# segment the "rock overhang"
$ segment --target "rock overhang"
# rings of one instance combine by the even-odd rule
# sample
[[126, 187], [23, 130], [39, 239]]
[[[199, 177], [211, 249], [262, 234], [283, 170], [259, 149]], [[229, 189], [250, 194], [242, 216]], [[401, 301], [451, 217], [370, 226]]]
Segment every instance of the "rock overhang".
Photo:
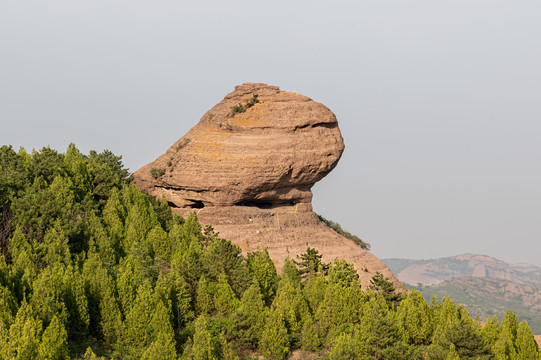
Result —
[[195, 209], [207, 206], [250, 206], [269, 207], [287, 204], [310, 203], [312, 196], [311, 187], [335, 167], [344, 149], [343, 141], [335, 115], [325, 106], [305, 96], [293, 92], [281, 91], [278, 87], [257, 83], [247, 83], [238, 86], [220, 102], [204, 114], [199, 123], [169, 148], [163, 155], [134, 174], [134, 180], [139, 187], [158, 197], [164, 197], [173, 207]]

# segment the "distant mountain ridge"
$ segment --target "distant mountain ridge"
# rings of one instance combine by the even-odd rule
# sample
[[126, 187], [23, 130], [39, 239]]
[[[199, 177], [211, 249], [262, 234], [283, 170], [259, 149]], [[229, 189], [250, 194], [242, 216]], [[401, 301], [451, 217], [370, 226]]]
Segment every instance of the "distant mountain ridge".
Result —
[[541, 284], [541, 267], [529, 264], [510, 264], [504, 261], [484, 255], [468, 254], [463, 254], [455, 256], [436, 259], [421, 260], [407, 259], [384, 259], [382, 260], [401, 281], [413, 286], [420, 285], [435, 285], [454, 278], [465, 277], [480, 277], [501, 279], [511, 281], [518, 284], [529, 285], [537, 285]]
[[480, 320], [485, 321], [489, 317], [496, 315], [500, 321], [508, 308], [512, 310], [520, 321], [526, 320], [534, 333], [541, 334], [541, 285], [532, 285], [518, 284], [514, 282], [502, 279], [482, 277], [473, 277], [471, 276], [451, 279], [436, 285], [414, 287], [421, 292], [427, 301], [435, 293], [439, 299], [448, 296], [457, 303], [466, 305], [467, 309], [473, 317], [479, 316]]
[[541, 267], [529, 264], [511, 264], [485, 255], [464, 254], [456, 256], [425, 260], [401, 259], [385, 259], [381, 260], [396, 274], [400, 281], [419, 290], [427, 300], [434, 294], [440, 299], [444, 296], [448, 296], [458, 303], [466, 305], [472, 317], [478, 316], [483, 321], [496, 314], [500, 321], [506, 310], [510, 309], [516, 314], [520, 321], [526, 320], [534, 332], [541, 335]]

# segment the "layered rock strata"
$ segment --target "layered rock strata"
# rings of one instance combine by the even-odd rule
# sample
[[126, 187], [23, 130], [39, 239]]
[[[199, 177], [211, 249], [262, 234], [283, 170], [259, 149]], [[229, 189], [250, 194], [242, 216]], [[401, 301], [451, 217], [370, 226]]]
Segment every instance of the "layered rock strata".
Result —
[[311, 246], [324, 255], [323, 261], [331, 261], [335, 258], [342, 258], [354, 264], [360, 275], [363, 287], [369, 284], [369, 280], [376, 271], [382, 272], [400, 287], [399, 281], [379, 259], [329, 228], [318, 219], [311, 206], [311, 187], [335, 167], [344, 149], [344, 145], [335, 115], [325, 106], [297, 93], [281, 91], [278, 87], [255, 83], [247, 83], [239, 86], [205, 114], [199, 122], [157, 159], [134, 173], [134, 182], [140, 188], [159, 198], [165, 198], [174, 211], [184, 216], [195, 210], [202, 224], [210, 224], [223, 236], [239, 246], [246, 252], [266, 248], [279, 269], [288, 255], [293, 258]]

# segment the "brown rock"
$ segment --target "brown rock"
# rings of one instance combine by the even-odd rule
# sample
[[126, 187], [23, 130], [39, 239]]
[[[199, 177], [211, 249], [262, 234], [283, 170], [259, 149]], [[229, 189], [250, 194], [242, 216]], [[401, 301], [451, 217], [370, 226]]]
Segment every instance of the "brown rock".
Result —
[[335, 115], [325, 106], [297, 93], [281, 91], [278, 87], [255, 83], [246, 83], [236, 88], [203, 116], [199, 122], [155, 161], [142, 167], [134, 175], [134, 182], [140, 188], [160, 198], [164, 197], [176, 213], [186, 216], [195, 209], [202, 224], [211, 224], [220, 235], [240, 246], [245, 252], [266, 248], [279, 269], [288, 254], [293, 258], [312, 246], [324, 255], [324, 262], [336, 258], [343, 258], [355, 265], [360, 274], [363, 286], [367, 285], [371, 276], [377, 271], [384, 273], [399, 287], [399, 282], [385, 265], [373, 255], [335, 232], [319, 221], [311, 206], [311, 187], [335, 167], [344, 149], [344, 145]]

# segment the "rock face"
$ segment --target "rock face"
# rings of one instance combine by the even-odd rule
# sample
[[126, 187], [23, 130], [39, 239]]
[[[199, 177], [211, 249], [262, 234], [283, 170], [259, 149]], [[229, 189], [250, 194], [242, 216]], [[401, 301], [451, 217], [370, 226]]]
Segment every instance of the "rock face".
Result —
[[335, 167], [344, 149], [344, 145], [335, 115], [325, 106], [297, 93], [281, 91], [278, 87], [255, 83], [246, 83], [236, 88], [203, 116], [198, 124], [153, 162], [144, 166], [134, 174], [135, 185], [159, 198], [165, 198], [174, 211], [184, 216], [195, 210], [202, 224], [211, 224], [220, 235], [240, 246], [245, 252], [266, 248], [279, 269], [288, 254], [293, 258], [310, 247], [317, 248], [324, 256], [323, 261], [329, 261], [338, 257], [354, 263], [361, 276], [363, 286], [368, 285], [370, 277], [377, 271], [384, 273], [399, 287], [399, 282], [381, 261], [323, 224], [311, 209], [311, 187]]

